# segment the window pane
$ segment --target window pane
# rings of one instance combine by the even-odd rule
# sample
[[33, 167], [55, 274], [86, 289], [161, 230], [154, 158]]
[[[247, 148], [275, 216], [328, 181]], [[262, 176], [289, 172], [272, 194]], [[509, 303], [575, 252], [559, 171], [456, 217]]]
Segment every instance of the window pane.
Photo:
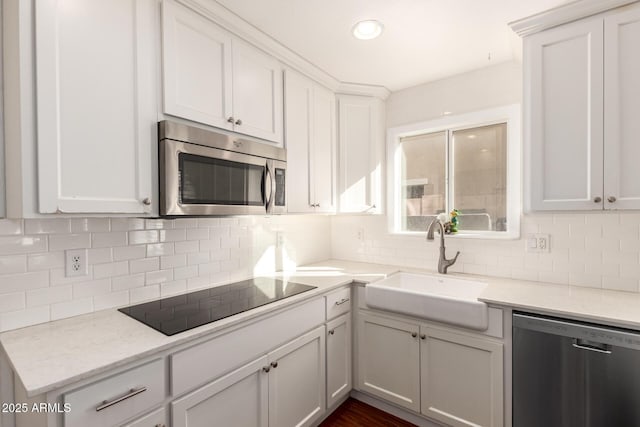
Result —
[[506, 231], [507, 226], [506, 197], [506, 184], [507, 164], [506, 123], [463, 130], [453, 132], [453, 202], [452, 207], [461, 211], [459, 218], [459, 230], [479, 230]]
[[425, 231], [431, 220], [439, 213], [444, 212], [445, 208], [446, 170], [446, 132], [434, 133], [402, 138], [400, 147], [401, 155], [401, 187], [402, 209], [401, 213], [402, 223], [401, 230], [406, 231]]

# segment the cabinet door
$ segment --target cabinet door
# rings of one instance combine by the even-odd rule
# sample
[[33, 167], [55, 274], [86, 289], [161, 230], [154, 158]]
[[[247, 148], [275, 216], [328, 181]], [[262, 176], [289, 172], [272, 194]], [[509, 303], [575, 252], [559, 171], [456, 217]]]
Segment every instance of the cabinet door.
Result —
[[601, 19], [570, 24], [534, 35], [525, 40], [525, 98], [528, 102], [525, 117], [525, 159], [529, 158], [526, 174], [529, 210], [602, 210], [603, 182], [603, 26]]
[[333, 92], [315, 84], [313, 104], [313, 127], [311, 172], [314, 179], [314, 188], [316, 212], [335, 212], [335, 192], [336, 188], [335, 181], [335, 157], [336, 153], [335, 134], [335, 96]]
[[152, 161], [157, 143], [156, 127], [157, 117], [156, 92], [156, 0], [118, 0], [98, 2], [79, 0], [35, 1], [36, 38], [35, 44], [37, 115], [39, 209], [41, 213], [66, 212], [99, 213], [150, 213], [150, 202], [152, 191]]
[[231, 38], [229, 34], [209, 20], [195, 12], [170, 0], [164, 0], [162, 6], [162, 33], [164, 108], [165, 113], [198, 122], [226, 129], [233, 129], [233, 124], [227, 121], [232, 115], [232, 67]]
[[268, 358], [264, 356], [248, 364], [171, 403], [172, 427], [208, 427], [212, 425], [227, 426], [260, 427], [268, 427], [268, 376], [265, 371], [268, 365]]
[[381, 174], [383, 169], [382, 158], [382, 143], [384, 132], [383, 103], [375, 98], [360, 96], [340, 95], [338, 99], [339, 117], [339, 192], [340, 196], [339, 207], [339, 212], [378, 212], [381, 208]]
[[283, 75], [281, 66], [276, 60], [238, 39], [233, 39], [233, 107], [235, 122], [234, 130], [241, 133], [274, 142], [282, 146], [283, 139]]
[[351, 350], [352, 344], [351, 335], [351, 314], [348, 313], [327, 323], [327, 407], [330, 407], [342, 398], [348, 394], [351, 389], [352, 378], [351, 365], [352, 367]]
[[640, 57], [637, 50], [640, 43], [640, 6], [605, 18], [605, 117], [605, 189], [604, 194], [605, 208], [614, 209], [640, 209], [640, 169], [637, 164], [640, 157], [640, 145], [639, 141], [640, 129]]
[[486, 339], [477, 338], [433, 328], [421, 327], [421, 410], [424, 415], [452, 426], [476, 426], [499, 427], [503, 426], [503, 344]]
[[357, 331], [358, 339], [358, 373], [357, 380], [359, 389], [363, 391], [415, 411], [420, 411], [420, 385], [418, 325], [384, 318], [360, 312]]
[[123, 426], [124, 427], [166, 427], [166, 414], [164, 408], [161, 408], [153, 412], [137, 419]]
[[[268, 355], [271, 368], [269, 375], [269, 425], [281, 427], [306, 426], [313, 425], [324, 412], [326, 407], [325, 364], [325, 327], [321, 326], [297, 339], [275, 350]], [[243, 425], [241, 424], [220, 424], [224, 425]]]
[[314, 206], [315, 202], [311, 174], [311, 129], [313, 93], [313, 82], [294, 72], [287, 69], [285, 76], [285, 125], [287, 156], [287, 175], [295, 179], [289, 179], [286, 186], [287, 194], [287, 207], [289, 213], [299, 213], [314, 212]]

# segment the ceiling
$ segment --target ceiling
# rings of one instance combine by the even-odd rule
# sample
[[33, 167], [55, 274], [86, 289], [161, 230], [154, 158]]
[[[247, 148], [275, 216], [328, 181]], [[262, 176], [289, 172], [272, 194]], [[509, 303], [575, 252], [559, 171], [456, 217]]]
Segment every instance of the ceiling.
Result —
[[[318, 0], [215, 0], [273, 38], [342, 82], [360, 83], [384, 86], [393, 91], [518, 58], [521, 48], [520, 40], [510, 29], [506, 23], [567, 3], [572, 0]], [[350, 32], [354, 24], [364, 19], [376, 19], [384, 24], [384, 32], [378, 39], [365, 41], [355, 39]]]

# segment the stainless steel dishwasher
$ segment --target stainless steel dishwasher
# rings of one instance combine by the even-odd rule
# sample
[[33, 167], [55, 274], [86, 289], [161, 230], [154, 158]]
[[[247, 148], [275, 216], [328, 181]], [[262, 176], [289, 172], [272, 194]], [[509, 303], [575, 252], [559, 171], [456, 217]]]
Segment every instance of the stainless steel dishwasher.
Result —
[[625, 427], [640, 426], [640, 332], [629, 330], [523, 313], [513, 313], [513, 427]]

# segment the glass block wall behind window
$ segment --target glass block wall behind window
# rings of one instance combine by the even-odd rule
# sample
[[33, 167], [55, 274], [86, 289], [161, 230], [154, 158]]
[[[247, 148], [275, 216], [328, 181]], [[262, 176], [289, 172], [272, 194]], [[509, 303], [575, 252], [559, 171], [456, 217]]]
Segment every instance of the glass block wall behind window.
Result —
[[403, 203], [402, 208], [402, 231], [424, 231], [436, 214], [446, 211], [446, 167], [447, 133], [446, 131], [401, 138], [401, 191]]
[[506, 123], [456, 131], [452, 132], [453, 157], [452, 206], [461, 211], [459, 229], [466, 230], [506, 231], [507, 206], [506, 201], [507, 152], [506, 137]]
[[401, 219], [401, 231], [424, 231], [437, 214], [456, 208], [461, 212], [459, 219], [459, 231], [507, 231], [507, 127], [506, 123], [492, 125], [430, 133], [400, 138], [401, 159], [400, 163]]

